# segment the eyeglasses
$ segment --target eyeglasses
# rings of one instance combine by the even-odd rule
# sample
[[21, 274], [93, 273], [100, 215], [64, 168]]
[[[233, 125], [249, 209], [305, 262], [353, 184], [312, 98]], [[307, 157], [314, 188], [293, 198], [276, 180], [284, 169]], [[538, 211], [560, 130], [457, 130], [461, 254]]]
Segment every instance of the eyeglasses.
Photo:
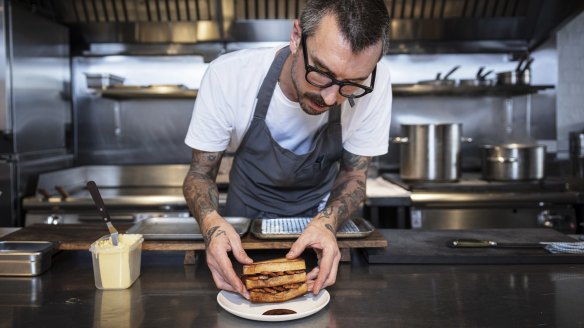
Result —
[[302, 34], [301, 40], [303, 51], [306, 72], [305, 77], [306, 81], [312, 85], [319, 88], [328, 88], [334, 84], [339, 85], [339, 93], [343, 96], [349, 98], [351, 105], [354, 105], [353, 98], [358, 98], [372, 92], [374, 86], [376, 71], [376, 66], [371, 75], [371, 85], [367, 86], [347, 81], [342, 81], [338, 80], [331, 74], [320, 70], [308, 63], [308, 54], [306, 44], [306, 36]]

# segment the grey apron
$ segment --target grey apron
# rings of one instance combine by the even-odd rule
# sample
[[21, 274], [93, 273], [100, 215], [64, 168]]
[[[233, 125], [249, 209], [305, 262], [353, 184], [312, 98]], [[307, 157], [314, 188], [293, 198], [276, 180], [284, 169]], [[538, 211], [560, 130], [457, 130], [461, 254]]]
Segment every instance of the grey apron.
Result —
[[339, 169], [339, 164], [342, 153], [342, 132], [340, 120], [341, 114], [339, 105], [330, 108], [328, 122], [317, 131], [312, 147], [307, 154], [298, 155], [280, 146], [273, 138], [265, 122], [267, 111], [283, 65], [290, 52], [287, 46], [277, 54], [259, 90], [253, 118], [250, 126], [236, 152], [230, 174], [227, 202], [223, 215], [255, 218], [260, 217], [269, 217], [312, 216], [316, 215], [318, 205], [331, 190]]

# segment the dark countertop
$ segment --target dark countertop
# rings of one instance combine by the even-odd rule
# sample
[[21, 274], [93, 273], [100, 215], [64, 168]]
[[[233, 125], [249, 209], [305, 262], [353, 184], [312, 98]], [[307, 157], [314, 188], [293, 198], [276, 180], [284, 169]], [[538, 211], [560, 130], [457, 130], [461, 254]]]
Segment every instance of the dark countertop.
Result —
[[[217, 293], [203, 257], [199, 258], [196, 265], [183, 265], [183, 252], [143, 251], [141, 276], [130, 289], [118, 291], [101, 291], [95, 288], [90, 253], [86, 251], [63, 251], [54, 256], [51, 269], [37, 278], [0, 277], [0, 327], [205, 327], [246, 327], [271, 326], [294, 327], [531, 327], [539, 326], [572, 327], [584, 325], [584, 312], [581, 304], [584, 288], [584, 265], [368, 265], [360, 255], [354, 250], [353, 263], [341, 264], [336, 285], [328, 289], [332, 298], [328, 306], [315, 315], [296, 321], [278, 324], [261, 324], [236, 317], [223, 310], [216, 302]], [[249, 254], [256, 259], [280, 255], [257, 251]], [[309, 254], [309, 268], [315, 259]]]

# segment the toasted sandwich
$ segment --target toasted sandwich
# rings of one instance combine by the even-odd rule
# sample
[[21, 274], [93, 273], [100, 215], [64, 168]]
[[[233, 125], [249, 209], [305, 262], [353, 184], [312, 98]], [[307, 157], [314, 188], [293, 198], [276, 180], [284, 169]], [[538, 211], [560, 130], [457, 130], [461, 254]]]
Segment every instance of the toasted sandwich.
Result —
[[305, 294], [308, 292], [306, 273], [306, 265], [304, 259], [299, 259], [289, 260], [285, 258], [256, 262], [252, 264], [243, 266], [243, 273], [242, 280], [244, 284], [249, 291], [251, 303], [274, 303], [287, 301]]

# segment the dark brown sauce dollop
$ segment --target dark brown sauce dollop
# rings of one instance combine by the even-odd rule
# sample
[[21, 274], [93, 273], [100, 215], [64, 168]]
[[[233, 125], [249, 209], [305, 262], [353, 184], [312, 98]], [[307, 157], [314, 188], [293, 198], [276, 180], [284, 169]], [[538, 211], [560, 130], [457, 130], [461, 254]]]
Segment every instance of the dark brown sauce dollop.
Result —
[[296, 311], [291, 310], [287, 309], [272, 309], [263, 313], [263, 315], [283, 315], [292, 314], [296, 314]]

